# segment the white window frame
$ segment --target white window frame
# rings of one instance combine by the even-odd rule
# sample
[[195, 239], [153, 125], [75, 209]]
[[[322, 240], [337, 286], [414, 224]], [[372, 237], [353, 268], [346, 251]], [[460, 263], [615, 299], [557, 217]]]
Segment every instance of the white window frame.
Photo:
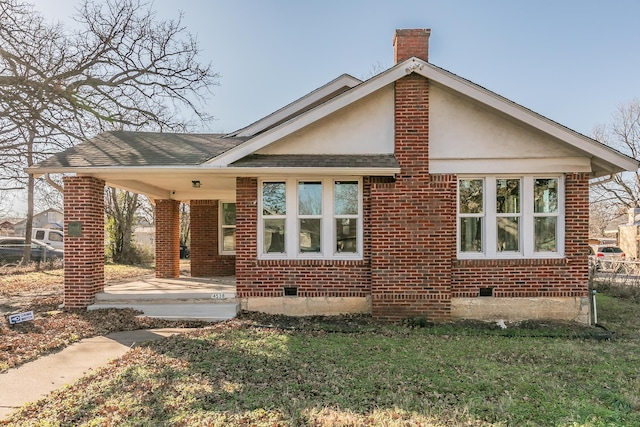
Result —
[[[345, 176], [336, 176], [334, 177], [295, 177], [259, 179], [258, 186], [258, 212], [257, 231], [258, 259], [310, 259], [333, 260], [363, 260], [363, 182], [361, 177]], [[322, 215], [317, 217], [321, 218], [321, 251], [317, 253], [299, 251], [300, 219], [298, 212], [298, 186], [299, 182], [322, 182]], [[335, 250], [336, 242], [335, 219], [345, 217], [344, 215], [335, 215], [334, 206], [334, 185], [335, 181], [354, 181], [358, 183], [358, 215], [349, 217], [357, 217], [357, 241], [356, 252], [339, 252]], [[285, 253], [269, 253], [264, 251], [264, 224], [262, 188], [264, 182], [285, 182], [286, 196], [285, 235]]]
[[[492, 175], [488, 176], [476, 175], [459, 175], [456, 193], [456, 215], [457, 255], [458, 259], [557, 259], [564, 258], [565, 220], [565, 180], [563, 175], [539, 174], [529, 174], [527, 175]], [[496, 213], [496, 183], [497, 179], [520, 179], [520, 228], [519, 233], [520, 243], [518, 252], [501, 252], [497, 250], [497, 218], [503, 216], [516, 216], [516, 215]], [[533, 199], [535, 179], [548, 179], [553, 178], [558, 179], [558, 208], [556, 214], [535, 214]], [[460, 214], [460, 203], [459, 184], [460, 180], [483, 180], [483, 214]], [[535, 218], [543, 216], [553, 216], [557, 217], [556, 228], [556, 252], [537, 252], [533, 249], [535, 244], [534, 225]], [[461, 231], [460, 226], [462, 217], [478, 217], [482, 217], [482, 250], [478, 252], [461, 252]]]
[[236, 229], [236, 225], [227, 225], [223, 224], [223, 204], [236, 204], [236, 201], [227, 200], [223, 201], [219, 201], [218, 205], [218, 253], [221, 255], [235, 255], [237, 251], [224, 251], [224, 229], [228, 229], [231, 228]]
[[[322, 257], [326, 243], [324, 234], [325, 228], [325, 224], [324, 217], [328, 214], [325, 211], [325, 203], [324, 199], [325, 195], [325, 183], [323, 179], [309, 180], [298, 179], [296, 183], [296, 211], [296, 225], [297, 229], [295, 250], [298, 252], [298, 256], [303, 254], [312, 257]], [[301, 214], [299, 210], [300, 208], [299, 200], [300, 184], [303, 183], [319, 183], [322, 191], [321, 195], [322, 199], [321, 203], [320, 214]], [[300, 239], [301, 235], [301, 227], [300, 225], [301, 221], [306, 219], [313, 220], [320, 220], [320, 240], [321, 252], [301, 252], [301, 243]]]

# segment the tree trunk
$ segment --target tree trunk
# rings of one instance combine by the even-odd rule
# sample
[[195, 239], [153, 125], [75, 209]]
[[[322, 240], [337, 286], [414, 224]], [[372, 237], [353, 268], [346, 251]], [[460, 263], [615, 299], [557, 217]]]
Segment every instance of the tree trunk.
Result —
[[[22, 263], [25, 265], [31, 261], [31, 247], [34, 211], [34, 195], [35, 179], [33, 174], [28, 174], [27, 217], [25, 225], [25, 244]], [[26, 155], [28, 168], [33, 165], [33, 148], [36, 134], [34, 130], [30, 130], [28, 133], [27, 147], [27, 151]]]

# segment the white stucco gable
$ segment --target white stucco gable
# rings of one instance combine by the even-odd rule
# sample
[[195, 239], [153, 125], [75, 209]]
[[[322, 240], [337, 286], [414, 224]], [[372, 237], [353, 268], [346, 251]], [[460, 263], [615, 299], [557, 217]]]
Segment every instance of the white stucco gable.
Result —
[[430, 171], [434, 173], [528, 173], [591, 172], [590, 156], [577, 151], [562, 141], [528, 125], [524, 125], [507, 115], [488, 108], [483, 104], [454, 92], [434, 82], [430, 87], [429, 99], [430, 103], [429, 149], [430, 159]]
[[346, 106], [340, 110], [332, 113], [305, 127], [257, 151], [256, 154], [392, 154], [394, 150], [394, 95], [392, 85], [387, 85], [379, 90]]

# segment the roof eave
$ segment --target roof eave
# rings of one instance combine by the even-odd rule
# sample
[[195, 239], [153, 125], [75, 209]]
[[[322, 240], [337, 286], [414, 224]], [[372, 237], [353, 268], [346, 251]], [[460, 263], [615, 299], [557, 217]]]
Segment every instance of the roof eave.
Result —
[[206, 165], [178, 167], [174, 166], [160, 167], [90, 167], [56, 168], [46, 169], [35, 167], [25, 169], [28, 173], [33, 174], [37, 177], [46, 174], [75, 174], [80, 176], [105, 175], [115, 174], [114, 175], [142, 173], [148, 174], [159, 173], [177, 173], [192, 174], [192, 172], [218, 174], [227, 176], [252, 177], [282, 175], [307, 175], [322, 176], [338, 175], [361, 176], [393, 176], [401, 171], [399, 167], [223, 167]]

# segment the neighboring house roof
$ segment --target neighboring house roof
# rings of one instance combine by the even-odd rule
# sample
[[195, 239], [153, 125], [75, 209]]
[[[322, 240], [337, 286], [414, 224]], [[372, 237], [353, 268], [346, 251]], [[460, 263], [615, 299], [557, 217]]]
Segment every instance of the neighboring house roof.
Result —
[[[57, 213], [62, 216], [64, 215], [62, 211], [52, 208], [50, 208], [43, 211], [34, 214], [33, 217], [35, 218], [43, 216], [48, 214], [49, 212], [53, 212]], [[16, 226], [20, 227], [27, 223], [26, 222], [26, 217], [25, 219], [21, 219], [16, 222], [15, 225]], [[55, 224], [58, 225], [60, 224]]]
[[603, 232], [605, 234], [615, 234], [619, 232], [619, 226], [623, 226], [628, 224], [628, 215], [624, 214], [619, 216], [615, 218], [607, 224]]
[[[261, 152], [275, 143], [296, 138], [337, 112], [342, 113], [371, 95], [383, 93], [398, 80], [413, 73], [423, 76], [433, 84], [468, 100], [495, 114], [566, 146], [579, 157], [565, 157], [556, 161], [579, 166], [594, 177], [637, 169], [637, 161], [599, 142], [578, 133], [486, 89], [434, 65], [414, 57], [402, 62], [364, 82], [347, 75], [343, 75], [283, 108], [244, 128], [226, 135], [216, 134], [183, 134], [140, 132], [107, 132], [53, 156], [27, 171], [36, 175], [51, 173], [74, 173], [102, 178], [110, 185], [149, 195], [154, 198], [174, 198], [185, 200], [202, 197], [204, 189], [217, 192], [217, 198], [234, 197], [235, 176], [258, 176], [309, 173], [316, 174], [393, 176], [401, 171], [390, 149], [373, 145], [370, 152], [347, 153], [311, 152], [304, 154], [275, 154]], [[197, 190], [191, 188], [192, 181], [201, 181], [202, 185]], [[345, 147], [350, 141], [339, 141]], [[370, 148], [364, 144], [364, 151]]]
[[0, 220], [0, 229], [6, 229], [13, 230], [15, 225], [12, 221], [8, 220]]

